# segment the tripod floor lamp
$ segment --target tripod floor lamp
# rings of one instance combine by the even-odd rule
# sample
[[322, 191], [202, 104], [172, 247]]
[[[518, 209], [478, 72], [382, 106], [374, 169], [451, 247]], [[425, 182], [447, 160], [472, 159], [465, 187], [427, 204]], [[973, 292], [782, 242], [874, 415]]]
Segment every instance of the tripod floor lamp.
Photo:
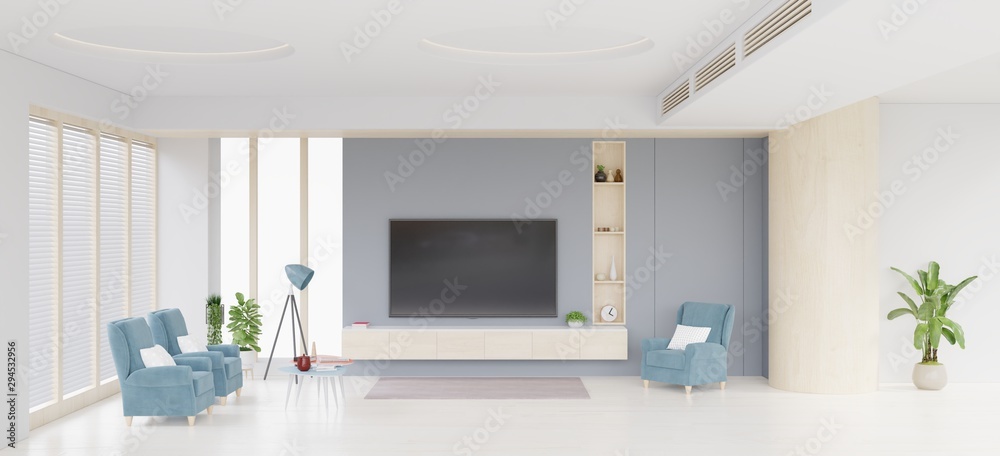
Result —
[[297, 345], [295, 334], [295, 326], [297, 321], [303, 349], [305, 350], [307, 345], [296, 300], [294, 294], [294, 288], [304, 290], [308, 285], [314, 275], [314, 271], [306, 266], [297, 264], [292, 264], [285, 267], [285, 272], [290, 282], [288, 294], [269, 357], [263, 380], [266, 380], [286, 313], [291, 308], [290, 320], [292, 325], [293, 356], [298, 356]]

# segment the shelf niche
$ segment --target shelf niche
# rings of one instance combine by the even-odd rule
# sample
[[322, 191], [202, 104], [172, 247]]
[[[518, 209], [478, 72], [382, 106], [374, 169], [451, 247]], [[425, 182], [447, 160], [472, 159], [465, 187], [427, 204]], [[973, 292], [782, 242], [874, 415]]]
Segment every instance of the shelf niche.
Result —
[[[595, 325], [624, 325], [626, 321], [625, 283], [626, 245], [626, 184], [629, 178], [626, 168], [625, 141], [594, 141], [592, 145], [593, 155], [593, 173], [597, 174], [597, 165], [603, 165], [609, 182], [596, 182], [592, 177], [593, 197], [593, 222], [592, 231], [593, 245], [592, 273], [594, 277], [592, 311], [592, 320]], [[617, 311], [617, 317], [612, 321], [605, 321], [602, 317], [602, 309], [608, 305], [613, 306]], [[615, 170], [622, 170], [623, 182], [614, 182]], [[612, 257], [614, 260], [617, 280], [612, 280], [610, 274]], [[597, 274], [604, 274], [608, 280], [596, 280]]]

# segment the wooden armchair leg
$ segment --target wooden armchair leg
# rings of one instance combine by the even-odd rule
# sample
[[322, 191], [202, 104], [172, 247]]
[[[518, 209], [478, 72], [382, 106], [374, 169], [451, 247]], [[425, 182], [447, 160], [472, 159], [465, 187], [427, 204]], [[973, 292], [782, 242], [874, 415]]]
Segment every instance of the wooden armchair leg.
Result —
[[133, 417], [131, 416], [127, 416], [123, 418], [125, 418], [125, 422], [126, 426], [130, 427], [132, 424]]
[[726, 386], [726, 382], [724, 381], [722, 382], [720, 382], [720, 388], [721, 390], [725, 390]]
[[213, 406], [210, 406], [206, 408], [207, 415], [212, 415], [213, 411]]
[[241, 395], [242, 388], [237, 388], [235, 392], [237, 397], [240, 397]]
[[195, 416], [189, 416], [187, 418], [189, 426], [193, 426], [195, 422]]
[[690, 395], [692, 391], [692, 386], [685, 386], [685, 390], [686, 394]]
[[223, 396], [219, 398], [220, 400], [220, 405], [222, 406], [226, 406], [228, 396]]
[[649, 381], [647, 380], [643, 380], [643, 384], [644, 388], [648, 388], [649, 385]]

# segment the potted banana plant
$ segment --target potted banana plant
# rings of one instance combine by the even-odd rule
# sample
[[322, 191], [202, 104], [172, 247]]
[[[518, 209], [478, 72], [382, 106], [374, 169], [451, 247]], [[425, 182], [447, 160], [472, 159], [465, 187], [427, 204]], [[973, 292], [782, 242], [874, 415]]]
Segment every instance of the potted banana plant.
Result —
[[922, 361], [915, 365], [912, 376], [913, 382], [919, 389], [930, 390], [941, 390], [947, 383], [947, 373], [944, 365], [938, 361], [938, 350], [942, 339], [953, 345], [957, 344], [964, 350], [966, 341], [963, 327], [946, 316], [955, 299], [968, 284], [975, 280], [976, 276], [970, 277], [953, 286], [940, 279], [940, 266], [932, 260], [926, 270], [918, 271], [918, 280], [898, 268], [891, 268], [906, 279], [917, 295], [916, 300], [902, 292], [897, 292], [908, 306], [892, 310], [887, 316], [890, 321], [906, 314], [915, 318], [914, 347], [922, 352]]

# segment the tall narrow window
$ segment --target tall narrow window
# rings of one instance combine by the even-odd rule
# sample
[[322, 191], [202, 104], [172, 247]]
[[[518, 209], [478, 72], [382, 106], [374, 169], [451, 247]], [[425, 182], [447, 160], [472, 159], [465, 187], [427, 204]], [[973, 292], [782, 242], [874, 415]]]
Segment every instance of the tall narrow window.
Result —
[[29, 216], [28, 248], [29, 252], [29, 341], [31, 353], [29, 360], [28, 378], [29, 390], [29, 409], [34, 410], [56, 400], [57, 348], [58, 253], [58, 187], [59, 183], [58, 166], [58, 129], [53, 122], [32, 116], [29, 120], [28, 142], [29, 164], [28, 174]]
[[62, 331], [59, 335], [62, 355], [62, 392], [64, 398], [94, 386], [96, 362], [95, 352], [96, 306], [97, 206], [96, 191], [96, 138], [91, 130], [64, 124], [62, 139], [62, 184], [61, 189], [62, 211]]
[[[289, 281], [283, 269], [287, 264], [300, 264], [300, 138], [273, 138], [259, 140], [258, 151], [258, 211], [257, 215], [258, 231], [258, 301], [261, 306], [262, 322], [262, 332], [260, 343], [264, 356], [270, 355], [289, 290]], [[294, 357], [290, 319], [294, 316], [287, 314], [280, 328], [281, 333], [274, 354], [278, 357]], [[301, 337], [296, 337], [297, 350], [302, 352]], [[300, 336], [297, 319], [294, 335]]]
[[156, 161], [155, 150], [152, 145], [133, 140], [131, 158], [131, 243], [130, 275], [131, 283], [130, 292], [131, 316], [142, 317], [156, 308], [156, 271], [155, 264], [156, 242]]
[[[220, 234], [221, 269], [220, 273], [221, 287], [220, 293], [227, 309], [236, 303], [235, 293], [240, 292], [249, 297], [250, 289], [250, 209], [249, 162], [250, 152], [249, 138], [222, 138], [221, 143], [221, 163], [220, 170], [229, 178], [228, 183], [222, 186], [220, 197]], [[225, 331], [224, 341], [229, 341], [229, 332]]]
[[128, 298], [129, 222], [128, 215], [129, 211], [128, 184], [129, 174], [128, 141], [120, 137], [102, 133], [100, 137], [100, 181], [99, 186], [100, 212], [99, 216], [100, 248], [99, 294], [100, 324], [99, 328], [100, 338], [100, 379], [102, 383], [116, 378], [115, 366], [111, 354], [105, 327], [109, 322], [126, 317]]
[[316, 278], [308, 288], [309, 308], [308, 337], [317, 344], [318, 350], [326, 354], [340, 354], [343, 322], [342, 301], [342, 264], [343, 190], [341, 172], [343, 160], [342, 138], [309, 138], [308, 143], [308, 263], [316, 272]]

